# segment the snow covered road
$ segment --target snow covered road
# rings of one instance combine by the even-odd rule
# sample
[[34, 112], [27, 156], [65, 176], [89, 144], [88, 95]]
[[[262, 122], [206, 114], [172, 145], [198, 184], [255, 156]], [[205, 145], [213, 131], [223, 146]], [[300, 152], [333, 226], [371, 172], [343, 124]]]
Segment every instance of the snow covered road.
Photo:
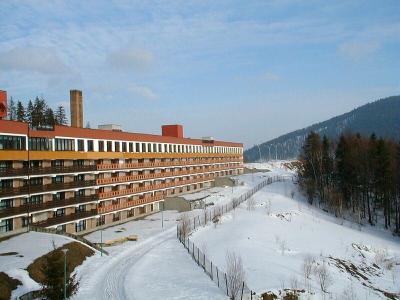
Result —
[[146, 253], [170, 239], [175, 238], [175, 228], [173, 227], [141, 242], [136, 245], [126, 249], [115, 256], [107, 258], [105, 257], [101, 258], [99, 262], [89, 266], [92, 272], [89, 272], [87, 278], [83, 277], [80, 283], [80, 287], [79, 292], [76, 296], [77, 299], [135, 299], [134, 295], [134, 291], [141, 288], [130, 285], [125, 287], [126, 275], [132, 269], [139, 259], [143, 257]]
[[101, 257], [97, 255], [90, 258], [78, 269], [77, 273], [80, 278], [80, 285], [78, 293], [73, 299], [130, 299], [134, 300], [151, 299], [228, 299], [223, 293], [194, 262], [176, 238], [176, 226], [172, 226], [153, 234], [136, 243], [132, 242], [113, 247], [111, 255]]

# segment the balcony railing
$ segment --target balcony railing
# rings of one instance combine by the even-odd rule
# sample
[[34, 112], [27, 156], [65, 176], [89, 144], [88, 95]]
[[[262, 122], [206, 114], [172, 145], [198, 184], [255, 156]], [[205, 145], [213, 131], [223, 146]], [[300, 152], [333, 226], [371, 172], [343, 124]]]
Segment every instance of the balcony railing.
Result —
[[6, 188], [0, 189], [0, 197], [4, 197], [22, 195], [30, 193], [32, 194], [34, 193], [47, 192], [61, 190], [65, 190], [90, 186], [96, 186], [96, 180], [86, 180], [84, 181], [75, 181], [67, 183], [55, 183], [43, 185], [37, 185], [25, 186], [14, 188]]
[[145, 196], [145, 197], [133, 200], [118, 204], [114, 204], [101, 207], [98, 208], [98, 213], [101, 214], [118, 210], [123, 210], [121, 209], [129, 208], [149, 203], [156, 201], [162, 200], [164, 197], [164, 195], [158, 195], [156, 196]]
[[0, 177], [26, 176], [28, 175], [56, 174], [69, 173], [88, 172], [97, 170], [96, 165], [83, 165], [81, 166], [65, 166], [43, 167], [32, 167], [28, 169], [27, 167], [19, 168], [0, 168]]
[[183, 161], [158, 162], [136, 163], [126, 163], [118, 164], [120, 163], [106, 164], [97, 164], [97, 170], [104, 170], [127, 169], [133, 169], [151, 167], [166, 167], [171, 166], [188, 165], [209, 164], [213, 163], [234, 162], [242, 162], [242, 159], [228, 158], [222, 159], [207, 159], [203, 160]]
[[124, 196], [137, 193], [149, 191], [166, 188], [179, 186], [206, 181], [214, 179], [216, 177], [213, 175], [207, 175], [200, 178], [199, 178], [187, 180], [181, 180], [160, 184], [150, 185], [146, 186], [127, 189], [120, 190], [116, 191], [112, 191], [99, 193], [99, 199], [104, 199], [116, 197]]
[[223, 167], [213, 166], [209, 168], [205, 168], [190, 170], [183, 171], [167, 172], [162, 172], [158, 173], [134, 175], [126, 176], [122, 176], [106, 178], [100, 178], [96, 180], [97, 185], [101, 185], [118, 183], [149, 179], [153, 179], [160, 178], [178, 176], [187, 175], [200, 173], [227, 170], [231, 169], [233, 167]]
[[18, 215], [24, 214], [25, 215], [30, 214], [35, 212], [40, 211], [51, 209], [60, 208], [71, 205], [83, 204], [98, 200], [98, 195], [91, 195], [89, 196], [80, 196], [62, 200], [55, 200], [37, 204], [28, 204], [30, 205], [25, 204], [18, 207], [12, 207], [0, 210], [0, 218], [3, 218]]
[[96, 209], [92, 209], [92, 210], [81, 212], [75, 213], [68, 215], [66, 215], [50, 218], [44, 221], [33, 223], [33, 225], [44, 227], [48, 227], [71, 222], [76, 221], [82, 219], [89, 218], [97, 215], [97, 211]]

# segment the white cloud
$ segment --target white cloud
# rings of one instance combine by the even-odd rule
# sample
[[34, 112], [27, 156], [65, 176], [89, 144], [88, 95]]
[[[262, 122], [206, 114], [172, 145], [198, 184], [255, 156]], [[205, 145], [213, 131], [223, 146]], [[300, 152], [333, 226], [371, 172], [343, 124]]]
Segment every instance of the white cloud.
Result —
[[277, 74], [267, 71], [268, 72], [264, 72], [261, 76], [261, 79], [267, 81], [276, 81], [282, 79]]
[[123, 48], [117, 51], [113, 52], [109, 54], [107, 59], [109, 64], [113, 67], [117, 69], [131, 71], [144, 71], [148, 70], [151, 65], [153, 61], [153, 55], [148, 51], [141, 49], [134, 49], [127, 47], [129, 48]]
[[0, 54], [0, 68], [7, 70], [16, 71], [29, 71], [36, 72], [44, 74], [59, 74], [67, 72], [68, 68], [59, 57], [54, 49], [50, 48], [38, 47], [16, 47]]
[[133, 85], [129, 87], [128, 86], [128, 90], [138, 95], [150, 100], [154, 100], [158, 98], [157, 94], [149, 87], [141, 85]]
[[370, 40], [360, 41], [355, 40], [347, 42], [346, 42], [340, 45], [338, 50], [342, 54], [356, 61], [367, 57], [373, 54], [380, 48], [380, 43], [379, 45], [378, 41]]

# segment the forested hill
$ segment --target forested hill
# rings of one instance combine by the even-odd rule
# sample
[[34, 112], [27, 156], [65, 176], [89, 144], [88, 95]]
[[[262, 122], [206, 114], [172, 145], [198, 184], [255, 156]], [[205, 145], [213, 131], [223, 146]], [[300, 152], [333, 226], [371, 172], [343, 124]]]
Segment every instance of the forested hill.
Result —
[[297, 157], [306, 137], [312, 130], [321, 136], [325, 135], [331, 139], [335, 139], [342, 133], [347, 131], [357, 133], [357, 132], [364, 136], [368, 136], [375, 132], [377, 137], [390, 138], [400, 141], [400, 96], [391, 96], [359, 107], [349, 112], [320, 123], [314, 124], [308, 127], [288, 133], [279, 137], [261, 144], [252, 147], [244, 152], [244, 159], [249, 162], [261, 159], [288, 159]]

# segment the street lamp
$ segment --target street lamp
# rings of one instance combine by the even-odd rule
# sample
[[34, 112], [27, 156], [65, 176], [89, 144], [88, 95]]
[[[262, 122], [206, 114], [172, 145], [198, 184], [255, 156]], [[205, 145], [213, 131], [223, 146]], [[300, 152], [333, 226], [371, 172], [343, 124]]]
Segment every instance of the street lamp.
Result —
[[61, 249], [61, 250], [64, 254], [64, 300], [68, 299], [67, 298], [66, 288], [67, 284], [67, 275], [66, 268], [67, 270], [66, 259], [66, 255], [68, 251], [68, 249]]

